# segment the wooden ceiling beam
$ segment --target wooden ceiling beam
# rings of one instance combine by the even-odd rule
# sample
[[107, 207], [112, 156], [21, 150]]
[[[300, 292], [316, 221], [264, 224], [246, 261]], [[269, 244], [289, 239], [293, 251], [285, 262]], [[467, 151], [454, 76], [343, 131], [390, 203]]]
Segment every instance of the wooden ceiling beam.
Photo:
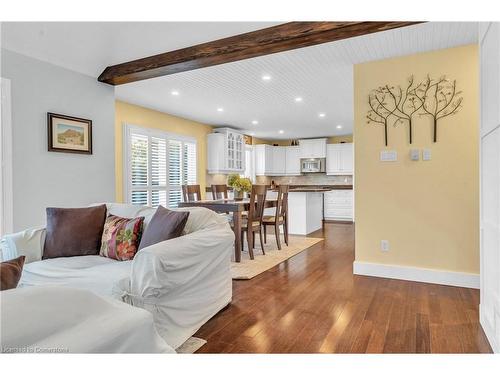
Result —
[[118, 85], [177, 73], [256, 57], [295, 49], [339, 40], [412, 25], [420, 23], [421, 22], [290, 22], [279, 25], [176, 50], [107, 67], [98, 78], [99, 81], [113, 85]]

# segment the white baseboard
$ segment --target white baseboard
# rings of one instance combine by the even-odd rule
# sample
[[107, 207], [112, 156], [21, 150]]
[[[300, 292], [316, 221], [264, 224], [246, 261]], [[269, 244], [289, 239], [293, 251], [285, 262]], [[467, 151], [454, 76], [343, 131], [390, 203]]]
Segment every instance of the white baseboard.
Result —
[[355, 261], [353, 264], [353, 273], [359, 275], [387, 278], [429, 283], [446, 285], [479, 289], [480, 285], [480, 281], [479, 274], [465, 273], [437, 270], [413, 267], [389, 265]]

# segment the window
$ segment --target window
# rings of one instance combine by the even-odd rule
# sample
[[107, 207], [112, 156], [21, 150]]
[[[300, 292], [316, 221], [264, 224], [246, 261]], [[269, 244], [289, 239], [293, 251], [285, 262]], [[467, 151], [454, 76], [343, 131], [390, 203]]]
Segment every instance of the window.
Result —
[[141, 205], [176, 207], [182, 199], [181, 185], [186, 184], [196, 184], [197, 166], [196, 168], [197, 150], [195, 139], [180, 136], [170, 133], [146, 129], [128, 125], [124, 128], [126, 132], [125, 141], [126, 159], [125, 174], [125, 185], [127, 197], [127, 202], [134, 204]]

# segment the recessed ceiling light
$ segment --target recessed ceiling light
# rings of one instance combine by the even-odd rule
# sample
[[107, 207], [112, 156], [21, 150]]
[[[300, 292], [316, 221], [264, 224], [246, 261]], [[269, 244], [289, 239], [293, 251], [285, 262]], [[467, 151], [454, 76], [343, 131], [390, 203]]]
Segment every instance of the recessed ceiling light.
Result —
[[171, 91], [171, 95], [176, 96], [180, 95], [178, 94], [180, 93], [176, 90], [172, 90], [174, 91]]
[[321, 118], [323, 118], [327, 115], [324, 113], [319, 113], [319, 115], [317, 115]]
[[341, 125], [337, 125], [336, 128], [338, 129], [342, 129], [342, 126]]
[[262, 80], [267, 81], [271, 80], [271, 76], [267, 74], [263, 74], [265, 75], [262, 75]]
[[218, 108], [217, 109], [218, 112], [222, 112], [225, 110], [221, 107], [220, 107]]
[[257, 125], [259, 122], [257, 120], [253, 120], [252, 123], [253, 125]]
[[303, 98], [301, 97], [296, 97], [295, 100], [295, 102], [302, 102], [303, 100]]
[[284, 134], [284, 130], [279, 130], [279, 134]]

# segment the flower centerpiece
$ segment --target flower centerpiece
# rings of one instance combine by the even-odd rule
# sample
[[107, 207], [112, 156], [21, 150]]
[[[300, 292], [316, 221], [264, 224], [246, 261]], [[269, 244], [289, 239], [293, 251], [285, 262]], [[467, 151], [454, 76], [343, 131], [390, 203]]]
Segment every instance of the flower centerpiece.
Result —
[[235, 199], [243, 199], [244, 193], [248, 193], [251, 192], [252, 186], [252, 184], [249, 178], [243, 178], [236, 174], [232, 174], [228, 176], [228, 180], [227, 182], [228, 186], [233, 188], [234, 196]]

